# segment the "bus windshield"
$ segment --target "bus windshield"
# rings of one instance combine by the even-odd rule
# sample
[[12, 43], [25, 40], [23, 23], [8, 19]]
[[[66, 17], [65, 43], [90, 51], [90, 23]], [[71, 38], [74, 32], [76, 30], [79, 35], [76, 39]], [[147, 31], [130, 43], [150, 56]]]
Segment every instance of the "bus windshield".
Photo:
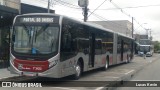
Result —
[[51, 26], [48, 24], [43, 25], [39, 26], [35, 25], [36, 26], [32, 25], [34, 26], [28, 25], [29, 26], [22, 24], [24, 25], [15, 26], [14, 29], [15, 40], [13, 46], [13, 50], [18, 53], [29, 54], [45, 54], [56, 53], [58, 50], [58, 43], [59, 29], [58, 25], [56, 26]]
[[142, 45], [150, 45], [151, 43], [152, 42], [148, 39], [144, 39], [143, 41], [143, 39], [138, 42]]
[[141, 52], [148, 51], [146, 52], [150, 51], [150, 46], [140, 46], [140, 50]]

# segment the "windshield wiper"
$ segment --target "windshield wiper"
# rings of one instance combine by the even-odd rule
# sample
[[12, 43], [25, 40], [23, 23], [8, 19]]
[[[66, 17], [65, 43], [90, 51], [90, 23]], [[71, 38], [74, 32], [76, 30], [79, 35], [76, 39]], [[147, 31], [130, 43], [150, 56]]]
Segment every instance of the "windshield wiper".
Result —
[[37, 37], [38, 36], [43, 32], [46, 30], [49, 25], [49, 24], [44, 25], [46, 26], [41, 27], [41, 29], [37, 32], [36, 33], [35, 38], [35, 42]]
[[31, 41], [31, 35], [29, 35], [29, 30], [25, 24], [22, 24], [24, 29], [27, 33], [27, 34], [29, 37], [29, 44]]

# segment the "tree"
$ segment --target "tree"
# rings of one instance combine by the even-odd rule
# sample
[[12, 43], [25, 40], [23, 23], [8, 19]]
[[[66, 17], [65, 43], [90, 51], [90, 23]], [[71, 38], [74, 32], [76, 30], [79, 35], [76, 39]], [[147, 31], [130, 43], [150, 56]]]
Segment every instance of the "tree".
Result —
[[160, 50], [160, 42], [159, 41], [155, 41], [154, 44], [154, 51], [156, 51]]

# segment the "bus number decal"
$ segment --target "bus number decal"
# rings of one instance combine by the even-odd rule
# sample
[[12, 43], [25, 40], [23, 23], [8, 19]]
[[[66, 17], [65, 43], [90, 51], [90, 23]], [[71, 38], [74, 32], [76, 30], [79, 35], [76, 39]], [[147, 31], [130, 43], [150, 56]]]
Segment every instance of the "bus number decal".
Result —
[[42, 70], [42, 67], [33, 67], [33, 70], [40, 71]]

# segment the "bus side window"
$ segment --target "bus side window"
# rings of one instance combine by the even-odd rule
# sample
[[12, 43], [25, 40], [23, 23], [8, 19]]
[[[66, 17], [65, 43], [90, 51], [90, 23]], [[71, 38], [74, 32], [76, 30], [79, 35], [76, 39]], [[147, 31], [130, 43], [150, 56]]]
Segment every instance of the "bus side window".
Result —
[[73, 22], [66, 19], [64, 19], [62, 23], [61, 39], [61, 61], [65, 61], [75, 56], [76, 54], [76, 49], [77, 51], [76, 46], [76, 42], [77, 44], [76, 39], [76, 34], [77, 26], [76, 28], [77, 24], [75, 23], [73, 23]]
[[62, 51], [67, 52], [69, 52], [71, 49], [71, 41], [72, 37], [71, 39], [71, 33], [67, 30], [69, 29], [64, 29], [66, 30], [62, 31], [62, 48], [61, 46], [62, 50]]

